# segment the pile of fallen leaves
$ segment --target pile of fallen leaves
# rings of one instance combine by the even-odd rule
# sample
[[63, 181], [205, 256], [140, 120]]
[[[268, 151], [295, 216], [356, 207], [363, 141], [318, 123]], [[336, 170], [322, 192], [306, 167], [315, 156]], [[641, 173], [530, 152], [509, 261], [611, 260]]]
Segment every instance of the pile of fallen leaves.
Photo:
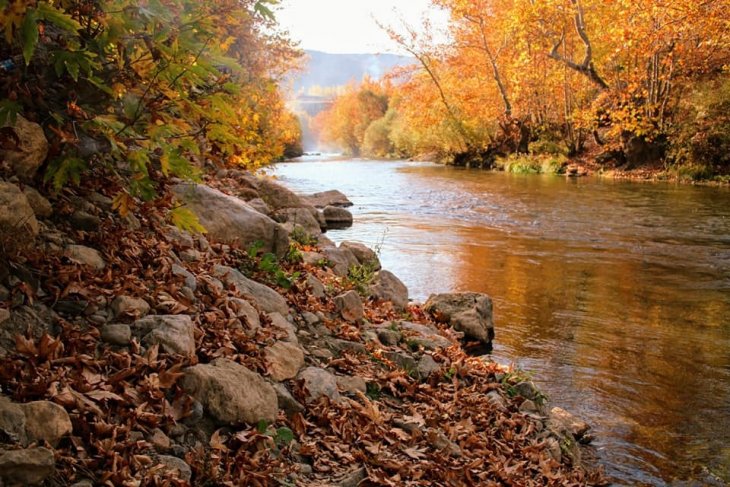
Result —
[[[183, 279], [171, 272], [181, 249], [176, 241], [165, 238], [167, 201], [139, 208], [139, 228], [132, 230], [117, 216], [109, 213], [98, 232], [89, 233], [72, 229], [63, 219], [63, 200], [59, 198], [57, 228], [76, 242], [99, 249], [107, 262], [106, 270], [96, 273], [63, 257], [42, 252], [29, 253], [22, 264], [41, 284], [43, 292], [24, 284], [12, 289], [14, 305], [42, 302], [62, 315], [55, 333], [37, 338], [29, 333], [16, 337], [16, 349], [0, 361], [0, 387], [15, 401], [51, 400], [67, 409], [73, 422], [73, 435], [64, 439], [56, 450], [57, 473], [50, 483], [69, 486], [82, 479], [92, 479], [96, 485], [186, 485], [156, 462], [157, 450], [146, 438], [156, 427], [177, 439], [170, 452], [191, 466], [194, 485], [515, 485], [582, 485], [603, 483], [602, 475], [551, 457], [542, 419], [519, 411], [520, 398], [509, 397], [500, 381], [506, 371], [497, 364], [467, 356], [455, 340], [452, 347], [431, 354], [440, 369], [423, 380], [389, 360], [384, 346], [364, 339], [360, 327], [337, 319], [331, 297], [353, 285], [322, 267], [304, 264], [296, 259], [281, 262], [282, 270], [294, 278], [288, 288], [277, 287], [296, 314], [321, 312], [328, 317], [323, 324], [335, 338], [364, 343], [364, 352], [347, 351], [326, 360], [309, 355], [307, 361], [340, 373], [364, 378], [369, 390], [331, 403], [325, 398], [288, 417], [281, 410], [275, 424], [241, 425], [237, 428], [185, 427], [189, 419], [202, 414], [178, 384], [185, 367], [226, 357], [266, 376], [267, 369], [262, 350], [287, 334], [260, 313], [262, 326], [253, 333], [233, 324], [239, 321], [230, 301], [238, 291], [214, 286], [213, 267], [219, 263], [248, 271], [250, 277], [275, 287], [270, 275], [256, 267], [261, 258], [242, 250], [212, 243], [199, 261], [183, 263], [199, 282], [193, 299], [183, 291]], [[146, 348], [136, 341], [124, 349], [103, 343], [98, 326], [87, 318], [119, 295], [143, 297], [157, 314], [187, 314], [196, 325], [196, 355], [190, 358], [163, 353], [156, 345]], [[389, 303], [367, 302], [365, 315], [373, 327], [399, 317]], [[315, 299], [302, 282], [311, 273], [328, 285], [328, 297]], [[304, 405], [303, 385], [292, 380], [287, 385]], [[410, 320], [429, 321], [416, 305], [409, 310]], [[487, 399], [492, 390], [504, 397], [504, 405]], [[297, 250], [314, 250], [299, 244]]]

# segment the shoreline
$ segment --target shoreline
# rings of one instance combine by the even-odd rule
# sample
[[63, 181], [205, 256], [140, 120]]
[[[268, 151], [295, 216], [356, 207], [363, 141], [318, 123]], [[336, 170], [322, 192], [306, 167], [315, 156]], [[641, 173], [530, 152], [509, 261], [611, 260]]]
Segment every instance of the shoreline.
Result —
[[[336, 222], [347, 219], [340, 194], [316, 208], [282, 186], [238, 170], [224, 170], [195, 186], [176, 182], [167, 188], [197, 212], [208, 234], [188, 233], [168, 224], [160, 208], [149, 207], [123, 218], [113, 211], [103, 175], [70, 193], [38, 195], [46, 203], [31, 211], [38, 229], [22, 237], [38, 251], [20, 250], [0, 276], [2, 282], [0, 356], [2, 367], [0, 407], [24, 418], [11, 437], [0, 442], [0, 478], [9, 483], [38, 484], [56, 477], [70, 483], [139, 481], [144, 484], [174, 478], [183, 484], [231, 481], [351, 486], [378, 483], [397, 474], [403, 479], [444, 482], [455, 475], [475, 475], [474, 479], [547, 485], [557, 478], [581, 485], [606, 485], [601, 471], [582, 463], [580, 441], [589, 441], [588, 426], [562, 409], [548, 410], [542, 394], [525, 374], [465, 353], [463, 341], [489, 346], [494, 335], [489, 297], [465, 292], [432, 296], [423, 306], [407, 302], [408, 292], [397, 277], [379, 267], [376, 252], [356, 243], [334, 245], [320, 232], [323, 220]], [[2, 188], [24, 207], [31, 203], [13, 182], [3, 182]], [[104, 444], [118, 452], [110, 458]]]

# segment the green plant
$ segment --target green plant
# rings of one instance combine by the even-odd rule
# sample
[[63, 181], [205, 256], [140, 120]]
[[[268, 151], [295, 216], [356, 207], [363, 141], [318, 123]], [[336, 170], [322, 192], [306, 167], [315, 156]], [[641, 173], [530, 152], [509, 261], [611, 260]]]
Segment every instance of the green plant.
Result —
[[295, 280], [299, 278], [300, 274], [298, 272], [288, 275], [281, 267], [276, 256], [270, 252], [262, 256], [258, 263], [258, 269], [261, 271], [266, 273], [270, 276], [274, 283], [286, 289], [290, 288]]
[[297, 225], [292, 231], [289, 236], [291, 240], [301, 245], [308, 246], [313, 246], [318, 243], [318, 239], [310, 234], [303, 228]]
[[278, 0], [223, 0], [209, 3], [186, 0], [153, 1], [113, 0], [102, 2], [81, 0], [49, 1], [0, 0], [0, 29], [2, 60], [11, 62], [0, 77], [0, 125], [16, 122], [18, 116], [40, 121], [54, 148], [44, 178], [57, 189], [100, 171], [120, 182], [114, 206], [123, 216], [139, 203], [156, 197], [162, 183], [169, 175], [196, 181], [199, 177], [201, 159], [221, 164], [238, 164], [252, 167], [275, 160], [283, 154], [284, 146], [297, 136], [296, 119], [287, 110], [277, 87], [278, 79], [300, 54], [284, 36], [274, 35], [275, 26], [270, 7]]
[[368, 382], [366, 385], [366, 395], [369, 399], [374, 400], [379, 400], [382, 394], [380, 386], [374, 382]]
[[295, 242], [291, 242], [287, 253], [285, 258], [288, 262], [293, 263], [298, 263], [303, 261], [303, 255], [301, 251]]
[[373, 262], [368, 262], [368, 263], [351, 266], [348, 272], [347, 281], [354, 287], [357, 292], [363, 296], [368, 295], [368, 289], [374, 278], [376, 266]]

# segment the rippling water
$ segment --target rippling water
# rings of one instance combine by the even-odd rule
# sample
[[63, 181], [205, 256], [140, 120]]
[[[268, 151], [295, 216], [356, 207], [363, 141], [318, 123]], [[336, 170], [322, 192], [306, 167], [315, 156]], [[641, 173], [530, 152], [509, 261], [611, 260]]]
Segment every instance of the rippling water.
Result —
[[381, 248], [381, 262], [405, 281], [413, 299], [423, 300], [432, 292], [471, 290], [488, 293], [494, 299], [496, 335], [494, 356], [502, 362], [512, 362], [532, 372], [553, 403], [574, 412], [593, 425], [600, 459], [617, 483], [629, 485], [663, 485], [674, 477], [686, 478], [701, 465], [730, 482], [730, 193], [728, 189], [504, 174], [451, 168], [426, 163], [315, 160], [277, 165], [273, 172], [286, 186], [303, 193], [339, 188], [353, 201], [354, 227], [327, 233], [334, 241], [355, 240]]

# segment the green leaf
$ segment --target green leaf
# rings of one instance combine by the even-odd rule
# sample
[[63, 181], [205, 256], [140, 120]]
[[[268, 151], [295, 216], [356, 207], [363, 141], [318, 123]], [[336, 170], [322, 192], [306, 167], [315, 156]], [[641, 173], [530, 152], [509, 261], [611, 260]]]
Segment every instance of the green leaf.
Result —
[[74, 33], [81, 29], [81, 25], [69, 15], [60, 11], [46, 2], [39, 2], [37, 9], [37, 14], [39, 19], [47, 21], [60, 28]]
[[82, 159], [75, 157], [68, 157], [64, 158], [58, 158], [51, 163], [44, 177], [44, 182], [52, 181], [53, 187], [58, 192], [62, 187], [71, 182], [77, 185], [80, 183], [82, 173], [87, 170], [86, 164]]
[[26, 65], [29, 65], [38, 43], [39, 37], [39, 32], [37, 22], [38, 18], [36, 9], [28, 9], [22, 23], [20, 33], [21, 31], [22, 46], [23, 54]]
[[265, 434], [268, 428], [268, 423], [267, 421], [262, 419], [257, 424], [257, 431], [261, 434]]
[[14, 125], [17, 118], [17, 114], [22, 111], [21, 105], [14, 101], [6, 99], [0, 101], [0, 127], [8, 125]]
[[275, 439], [277, 444], [288, 444], [294, 440], [294, 434], [292, 430], [286, 427], [279, 427], [276, 432], [276, 437]]
[[171, 221], [178, 229], [192, 233], [207, 233], [207, 231], [200, 222], [196, 214], [188, 208], [184, 207], [179, 207], [172, 210], [170, 214]]

